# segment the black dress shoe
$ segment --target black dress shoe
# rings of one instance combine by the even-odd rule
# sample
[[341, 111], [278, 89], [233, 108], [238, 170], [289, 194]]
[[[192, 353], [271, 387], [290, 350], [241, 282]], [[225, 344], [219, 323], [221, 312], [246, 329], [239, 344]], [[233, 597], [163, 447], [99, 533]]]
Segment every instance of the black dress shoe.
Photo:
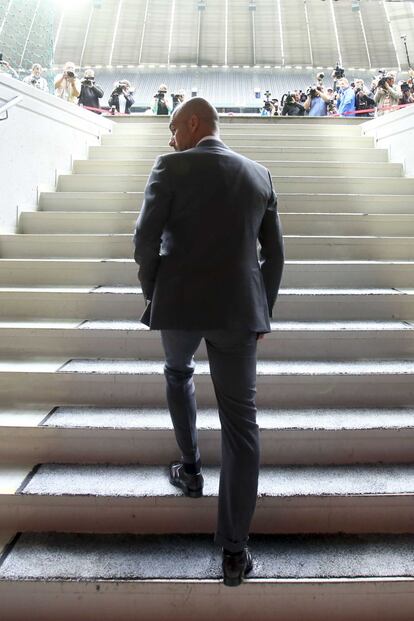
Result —
[[185, 496], [196, 498], [203, 496], [203, 490], [204, 480], [202, 474], [200, 473], [193, 475], [186, 472], [182, 462], [172, 462], [169, 467], [169, 479], [171, 484], [179, 488], [183, 491]]
[[248, 574], [252, 570], [253, 566], [252, 556], [247, 547], [239, 553], [228, 553], [223, 550], [223, 562], [222, 562], [224, 581], [224, 585], [232, 587], [238, 586], [242, 583], [244, 576]]

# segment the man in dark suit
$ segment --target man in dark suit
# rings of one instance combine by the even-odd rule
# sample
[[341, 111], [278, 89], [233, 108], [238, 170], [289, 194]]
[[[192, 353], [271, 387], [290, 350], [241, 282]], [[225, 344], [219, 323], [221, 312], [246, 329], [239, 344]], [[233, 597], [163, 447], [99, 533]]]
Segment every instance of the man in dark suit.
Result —
[[[256, 502], [259, 467], [259, 435], [256, 420], [256, 341], [270, 330], [270, 318], [281, 280], [283, 265], [283, 244], [276, 199], [269, 172], [262, 166], [232, 151], [220, 139], [217, 112], [205, 99], [193, 98], [176, 109], [169, 124], [172, 135], [170, 145], [177, 151], [158, 158], [148, 179], [142, 210], [137, 222], [135, 236], [135, 260], [140, 266], [138, 275], [147, 304], [142, 320], [153, 329], [160, 329], [165, 355], [165, 372], [168, 402], [176, 437], [183, 458], [169, 466], [170, 482], [191, 497], [201, 497], [203, 486], [200, 454], [197, 442], [195, 393], [193, 380], [194, 364], [193, 356], [203, 337], [206, 342], [212, 379], [217, 399], [222, 431], [222, 459], [216, 541], [223, 549], [224, 584], [237, 587], [252, 567], [252, 558], [247, 546], [249, 529]], [[260, 244], [260, 262], [257, 253], [257, 240]]]

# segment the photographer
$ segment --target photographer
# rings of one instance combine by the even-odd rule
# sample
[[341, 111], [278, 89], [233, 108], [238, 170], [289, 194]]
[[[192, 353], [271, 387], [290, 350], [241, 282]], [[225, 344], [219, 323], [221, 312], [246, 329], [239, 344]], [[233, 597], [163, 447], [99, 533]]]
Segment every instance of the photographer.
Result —
[[48, 89], [47, 81], [43, 78], [41, 76], [43, 69], [40, 64], [36, 63], [32, 67], [30, 75], [25, 77], [22, 81], [25, 83], [30, 85], [40, 90], [45, 92], [49, 92], [49, 87]]
[[392, 111], [392, 107], [397, 105], [401, 96], [400, 90], [394, 86], [395, 80], [395, 75], [390, 72], [376, 80], [374, 84], [375, 91], [374, 100], [377, 105], [377, 114], [382, 115]]
[[414, 103], [414, 91], [412, 79], [400, 83], [399, 86], [401, 94], [399, 101], [399, 105], [406, 105]]
[[18, 74], [11, 66], [7, 61], [3, 60], [3, 56], [0, 52], [0, 74], [3, 73], [7, 73], [11, 75], [15, 78], [17, 79], [19, 78]]
[[305, 112], [305, 108], [300, 101], [300, 92], [294, 91], [293, 93], [289, 92], [284, 94], [281, 101], [282, 110], [281, 112], [281, 116], [304, 116]]
[[355, 117], [356, 101], [355, 93], [354, 91], [345, 77], [343, 77], [338, 80], [338, 85], [337, 100], [336, 104], [338, 115], [345, 117]]
[[131, 114], [131, 107], [133, 106], [134, 102], [133, 94], [135, 89], [132, 88], [130, 82], [125, 79], [114, 83], [114, 88], [108, 101], [110, 108], [115, 109], [118, 113], [127, 114]]
[[320, 85], [314, 85], [310, 87], [307, 92], [307, 98], [304, 104], [304, 109], [308, 112], [308, 116], [314, 117], [315, 116], [327, 116], [328, 112], [328, 105], [331, 100], [325, 90], [323, 86], [319, 84]]
[[71, 103], [76, 103], [80, 95], [81, 87], [81, 83], [75, 72], [75, 66], [73, 62], [66, 62], [63, 73], [56, 76], [54, 81], [55, 95], [60, 98]]
[[[84, 70], [84, 76], [81, 81], [81, 90], [78, 103], [81, 106], [99, 109], [100, 107], [100, 100], [103, 96], [104, 92], [101, 86], [97, 85], [95, 81], [95, 75], [93, 70], [89, 68]], [[93, 110], [95, 113], [100, 114], [99, 110]]]
[[175, 110], [176, 107], [185, 101], [185, 94], [183, 90], [179, 90], [176, 94], [172, 93], [171, 95], [172, 105], [172, 110]]
[[362, 112], [368, 110], [372, 110], [376, 108], [376, 104], [370, 93], [364, 83], [363, 79], [355, 79], [355, 86], [354, 90], [355, 94], [355, 102], [356, 110], [359, 111], [358, 117], [371, 117], [375, 115], [375, 111], [371, 112]]
[[264, 117], [267, 116], [274, 116], [276, 111], [276, 109], [271, 99], [271, 94], [269, 90], [266, 90], [264, 94], [265, 100], [263, 100], [264, 105], [263, 106], [260, 110], [260, 115]]
[[170, 99], [167, 95], [167, 87], [165, 84], [161, 84], [158, 89], [158, 92], [154, 95], [154, 99], [152, 107], [153, 114], [158, 115], [169, 115], [172, 110], [172, 104]]

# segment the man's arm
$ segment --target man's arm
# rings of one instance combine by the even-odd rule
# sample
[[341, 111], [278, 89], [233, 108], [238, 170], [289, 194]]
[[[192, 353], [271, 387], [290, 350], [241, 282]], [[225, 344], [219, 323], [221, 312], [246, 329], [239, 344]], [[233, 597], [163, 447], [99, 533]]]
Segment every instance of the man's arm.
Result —
[[273, 308], [281, 282], [284, 262], [284, 251], [282, 231], [277, 209], [277, 198], [272, 186], [271, 178], [269, 172], [269, 178], [271, 186], [271, 195], [264, 215], [259, 233], [259, 241], [261, 246], [260, 255], [261, 272], [263, 277], [266, 291], [269, 311], [269, 316], [272, 317], [272, 312]]
[[164, 159], [161, 155], [157, 160], [153, 168], [144, 192], [144, 200], [141, 212], [137, 221], [134, 239], [135, 247], [134, 259], [139, 265], [138, 277], [141, 283], [145, 299], [150, 301], [153, 293], [160, 257], [161, 238], [164, 227], [169, 215], [172, 196]]

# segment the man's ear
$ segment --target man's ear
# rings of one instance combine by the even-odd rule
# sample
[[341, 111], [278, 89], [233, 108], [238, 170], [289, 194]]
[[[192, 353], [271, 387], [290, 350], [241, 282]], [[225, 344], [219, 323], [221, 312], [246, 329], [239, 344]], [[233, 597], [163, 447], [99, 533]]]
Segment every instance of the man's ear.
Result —
[[196, 132], [199, 127], [200, 123], [199, 118], [194, 114], [190, 117], [190, 121], [189, 123], [191, 132], [194, 133]]

